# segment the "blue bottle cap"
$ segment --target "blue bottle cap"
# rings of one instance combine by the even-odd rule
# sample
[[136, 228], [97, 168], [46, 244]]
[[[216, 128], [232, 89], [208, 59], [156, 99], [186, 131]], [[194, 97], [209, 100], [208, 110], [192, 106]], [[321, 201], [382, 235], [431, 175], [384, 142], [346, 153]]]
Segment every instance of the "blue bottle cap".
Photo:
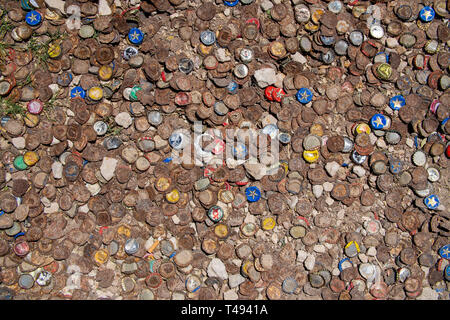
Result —
[[278, 135], [278, 127], [274, 124], [268, 124], [262, 129], [262, 133], [268, 135], [273, 139]]
[[429, 6], [424, 6], [426, 7], [422, 8], [419, 14], [420, 18], [423, 22], [429, 22], [433, 20], [435, 16], [435, 12], [433, 8]]
[[281, 132], [278, 136], [278, 138], [281, 143], [286, 144], [290, 142], [291, 141], [291, 137], [290, 134], [283, 132]]
[[306, 88], [300, 88], [296, 94], [296, 97], [299, 102], [303, 104], [306, 104], [312, 100], [313, 95], [310, 89]]
[[387, 119], [384, 115], [380, 114], [376, 114], [371, 118], [370, 123], [370, 124], [373, 129], [380, 130], [384, 129], [387, 125], [388, 123]]
[[144, 36], [141, 30], [137, 28], [131, 28], [128, 34], [128, 38], [131, 43], [136, 44], [141, 44]]
[[216, 41], [215, 33], [210, 30], [204, 30], [206, 31], [202, 31], [200, 35], [200, 39], [203, 44], [207, 46], [209, 46], [215, 43]]
[[42, 17], [40, 13], [34, 10], [27, 13], [25, 19], [26, 23], [31, 26], [35, 26], [42, 22]]
[[391, 173], [396, 174], [400, 173], [402, 171], [403, 167], [403, 165], [401, 161], [399, 160], [393, 160], [391, 161], [390, 162], [390, 169]]
[[245, 159], [248, 153], [247, 147], [242, 143], [238, 143], [233, 149], [233, 155], [234, 155], [236, 159], [241, 160]]
[[73, 78], [73, 75], [69, 72], [66, 71], [61, 74], [57, 76], [57, 84], [61, 86], [65, 87], [69, 86]]
[[450, 243], [446, 245], [445, 245], [439, 249], [439, 252], [438, 252], [441, 257], [448, 260], [450, 259]]
[[226, 1], [224, 0], [224, 4], [227, 6], [232, 7], [236, 6], [238, 4], [239, 0], [231, 1]]
[[433, 195], [430, 195], [424, 199], [424, 203], [427, 207], [427, 208], [432, 210], [436, 209], [439, 205], [440, 203], [439, 199], [437, 195], [431, 194]]
[[447, 281], [450, 281], [450, 265], [447, 265], [444, 271], [444, 276]]
[[401, 95], [397, 95], [393, 97], [390, 100], [389, 104], [391, 109], [396, 110], [398, 110], [404, 106], [405, 106], [406, 102], [405, 98]]
[[261, 191], [255, 186], [250, 186], [252, 187], [247, 187], [245, 191], [247, 199], [247, 201], [251, 202], [255, 202], [259, 200], [261, 197]]
[[237, 92], [238, 86], [238, 85], [235, 81], [231, 81], [228, 85], [227, 88], [229, 92], [233, 94]]
[[86, 94], [85, 90], [80, 86], [75, 86], [70, 92], [71, 99], [72, 98], [76, 98], [78, 97], [84, 99]]
[[178, 132], [173, 132], [169, 138], [169, 143], [173, 149], [179, 149], [182, 147], [184, 138], [182, 134]]

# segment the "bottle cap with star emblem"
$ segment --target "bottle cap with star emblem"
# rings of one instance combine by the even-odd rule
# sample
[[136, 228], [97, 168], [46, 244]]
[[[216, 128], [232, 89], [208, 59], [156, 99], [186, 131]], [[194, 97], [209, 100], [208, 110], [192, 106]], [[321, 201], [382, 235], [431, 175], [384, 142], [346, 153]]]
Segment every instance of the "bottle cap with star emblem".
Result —
[[435, 12], [433, 8], [429, 6], [425, 6], [425, 7], [421, 9], [419, 13], [420, 19], [424, 22], [429, 22], [433, 20], [435, 16]]
[[310, 89], [306, 88], [300, 88], [296, 94], [296, 97], [299, 102], [303, 104], [307, 104], [308, 103], [312, 100], [313, 96], [313, 95]]
[[261, 197], [261, 192], [258, 187], [254, 186], [251, 186], [246, 188], [245, 192], [247, 199], [247, 201], [251, 202], [255, 202], [259, 200]]
[[142, 31], [138, 28], [131, 28], [128, 34], [128, 38], [129, 42], [135, 45], [138, 45], [142, 43], [144, 36]]
[[433, 210], [437, 208], [439, 206], [440, 202], [438, 196], [434, 194], [428, 196], [424, 199], [424, 203], [428, 209]]
[[445, 259], [450, 260], [450, 244], [448, 244], [441, 247], [438, 252], [441, 257]]
[[239, 0], [231, 1], [227, 1], [225, 0], [223, 1], [226, 6], [232, 7], [236, 6], [239, 2]]
[[71, 99], [72, 98], [80, 98], [84, 99], [86, 94], [85, 90], [80, 86], [75, 86], [70, 92]]
[[377, 114], [373, 115], [370, 121], [370, 125], [373, 129], [378, 130], [382, 130], [387, 128], [390, 123], [389, 123], [388, 119], [389, 118], [384, 115], [380, 114]]
[[34, 10], [27, 13], [25, 19], [26, 23], [30, 26], [36, 26], [40, 24], [42, 20], [42, 18], [41, 14], [37, 11]]
[[401, 95], [397, 95], [393, 97], [390, 100], [389, 104], [390, 108], [394, 110], [398, 110], [404, 106], [405, 106], [406, 102], [405, 97]]

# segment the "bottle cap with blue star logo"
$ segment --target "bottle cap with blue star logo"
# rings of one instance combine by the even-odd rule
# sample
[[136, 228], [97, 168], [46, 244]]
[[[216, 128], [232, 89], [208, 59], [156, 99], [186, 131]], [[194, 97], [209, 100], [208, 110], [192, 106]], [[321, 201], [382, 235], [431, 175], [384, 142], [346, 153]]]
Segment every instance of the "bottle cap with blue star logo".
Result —
[[450, 260], [450, 243], [446, 245], [445, 245], [440, 248], [438, 253], [442, 258]]
[[378, 130], [380, 130], [385, 129], [388, 124], [388, 122], [387, 117], [381, 114], [376, 114], [371, 118], [370, 123], [370, 125], [373, 129]]
[[128, 34], [128, 39], [130, 42], [131, 43], [137, 45], [142, 43], [144, 35], [143, 34], [141, 30], [137, 28], [131, 28]]
[[433, 195], [430, 195], [424, 199], [424, 203], [427, 207], [427, 208], [432, 210], [436, 209], [439, 205], [440, 203], [439, 199], [437, 195], [431, 194]]
[[224, 0], [224, 4], [227, 6], [232, 7], [236, 6], [239, 2], [239, 0], [230, 1], [226, 1]]
[[450, 264], [446, 266], [444, 272], [444, 276], [447, 281], [450, 281]]
[[238, 143], [233, 149], [233, 154], [236, 159], [241, 160], [245, 159], [248, 153], [247, 147], [242, 143]]
[[42, 19], [42, 17], [40, 13], [34, 10], [27, 13], [25, 19], [26, 23], [30, 26], [36, 26], [41, 23]]
[[306, 104], [312, 100], [313, 96], [313, 95], [310, 89], [306, 88], [300, 88], [296, 94], [296, 97], [299, 102], [303, 104]]
[[247, 201], [251, 202], [255, 202], [259, 200], [261, 197], [261, 191], [255, 186], [249, 186], [251, 187], [247, 187], [245, 191], [247, 199]]
[[78, 97], [84, 99], [86, 94], [85, 90], [80, 86], [75, 86], [70, 92], [71, 99], [72, 98], [76, 98]]
[[424, 6], [426, 7], [422, 8], [419, 14], [420, 18], [423, 22], [429, 22], [433, 20], [435, 16], [435, 12], [433, 8], [429, 6]]
[[405, 106], [406, 102], [405, 98], [401, 95], [397, 95], [393, 97], [390, 100], [389, 104], [391, 109], [396, 110], [398, 110], [404, 106]]

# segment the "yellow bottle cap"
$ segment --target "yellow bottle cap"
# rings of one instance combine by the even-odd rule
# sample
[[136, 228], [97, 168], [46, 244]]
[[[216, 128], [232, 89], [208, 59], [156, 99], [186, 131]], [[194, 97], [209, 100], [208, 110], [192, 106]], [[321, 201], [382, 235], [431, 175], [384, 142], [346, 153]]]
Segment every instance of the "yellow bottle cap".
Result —
[[49, 57], [54, 59], [59, 57], [61, 54], [62, 50], [60, 45], [59, 44], [51, 43], [50, 45], [49, 43], [48, 53]]
[[262, 222], [262, 229], [267, 230], [265, 231], [271, 230], [275, 227], [276, 223], [275, 219], [272, 217], [266, 217]]
[[199, 46], [200, 53], [204, 55], [209, 55], [212, 51], [214, 47], [215, 46], [207, 46], [201, 43]]
[[325, 12], [323, 9], [317, 9], [312, 13], [311, 18], [312, 22], [316, 24], [319, 24], [320, 19]]
[[93, 87], [88, 90], [88, 94], [89, 98], [95, 101], [98, 101], [102, 99], [103, 97], [103, 89], [99, 87]]
[[113, 70], [111, 66], [107, 65], [102, 65], [104, 66], [101, 66], [98, 72], [98, 73], [100, 80], [105, 81], [107, 81], [111, 79], [113, 72]]
[[32, 151], [28, 151], [24, 154], [23, 159], [26, 165], [31, 166], [32, 166], [38, 162], [39, 161], [39, 157], [37, 153]]
[[123, 235], [128, 238], [129, 236], [130, 238], [131, 232], [131, 231], [129, 227], [124, 225], [120, 226], [117, 230], [117, 232], [119, 235]]
[[179, 201], [180, 197], [180, 194], [178, 190], [177, 189], [173, 189], [172, 191], [166, 194], [166, 200], [171, 203], [175, 203]]
[[304, 26], [306, 30], [313, 32], [317, 31], [319, 29], [319, 25], [317, 25], [313, 24], [310, 20], [309, 22], [304, 25], [306, 26]]
[[364, 133], [370, 134], [371, 130], [369, 125], [364, 123], [361, 123], [356, 126], [355, 130], [357, 134]]
[[99, 249], [101, 250], [97, 250], [94, 255], [95, 262], [98, 264], [103, 264], [107, 262], [109, 258], [109, 253], [108, 251], [104, 249]]
[[309, 150], [305, 150], [304, 152], [303, 150], [303, 156], [306, 161], [310, 163], [312, 163], [318, 160], [319, 156], [319, 152], [318, 150], [314, 150], [310, 151]]
[[171, 182], [168, 178], [164, 177], [160, 177], [156, 182], [155, 187], [158, 191], [162, 192], [167, 191], [171, 184]]
[[219, 224], [214, 227], [214, 232], [216, 236], [222, 239], [228, 236], [229, 232], [229, 230], [228, 226], [222, 223]]
[[27, 112], [24, 117], [24, 121], [26, 126], [30, 127], [34, 127], [38, 125], [39, 121], [40, 120], [39, 115], [32, 114], [28, 112]]
[[244, 262], [242, 266], [242, 272], [245, 273], [243, 274], [248, 276], [248, 269], [251, 265], [252, 266], [253, 263], [250, 261], [248, 260]]
[[323, 130], [323, 126], [320, 124], [313, 124], [310, 129], [310, 133], [316, 135], [320, 137], [323, 136], [324, 131]]

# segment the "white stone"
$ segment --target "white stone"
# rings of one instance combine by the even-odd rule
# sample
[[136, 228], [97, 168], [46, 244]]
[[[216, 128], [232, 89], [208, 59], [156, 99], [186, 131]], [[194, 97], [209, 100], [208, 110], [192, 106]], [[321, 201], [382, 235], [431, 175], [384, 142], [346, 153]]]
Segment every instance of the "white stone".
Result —
[[341, 272], [340, 271], [338, 268], [333, 268], [332, 273], [332, 275], [337, 277], [338, 276], [339, 276]]
[[100, 192], [101, 188], [100, 184], [97, 183], [93, 184], [88, 184], [87, 182], [86, 187], [88, 189], [92, 196], [94, 196], [98, 194]]
[[282, 73], [278, 73], [276, 76], [276, 81], [274, 85], [279, 88], [282, 88], [283, 86], [283, 81], [285, 77], [286, 76]]
[[302, 64], [308, 63], [307, 62], [307, 61], [306, 57], [301, 54], [302, 53], [296, 52], [295, 54], [291, 55], [292, 60], [296, 62], [298, 62]]
[[405, 142], [408, 147], [412, 148], [414, 147], [414, 143], [413, 139], [409, 138], [407, 138]]
[[100, 16], [103, 15], [109, 15], [113, 12], [112, 11], [108, 4], [107, 0], [99, 0], [98, 13]]
[[277, 244], [278, 240], [278, 235], [275, 233], [273, 233], [271, 237], [272, 242], [275, 244]]
[[229, 8], [226, 8], [223, 13], [224, 13], [224, 15], [228, 17], [230, 15], [231, 11]]
[[45, 2], [48, 8], [52, 8], [60, 10], [63, 13], [65, 13], [65, 8], [64, 10], [65, 5], [65, 1], [61, 0], [45, 0]]
[[158, 135], [155, 135], [153, 139], [155, 143], [155, 148], [158, 150], [165, 148], [168, 144], [168, 141], [163, 139]]
[[272, 115], [267, 113], [266, 114], [262, 116], [262, 120], [261, 121], [262, 127], [264, 127], [270, 124], [272, 124], [276, 125], [278, 120]]
[[212, 259], [207, 269], [208, 276], [213, 277], [218, 277], [224, 280], [228, 279], [228, 275], [224, 263], [220, 260], [221, 259], [216, 258]]
[[231, 57], [227, 49], [223, 48], [218, 48], [216, 51], [216, 57], [219, 62], [224, 62], [231, 61]]
[[357, 176], [358, 174], [358, 177], [362, 177], [365, 176], [366, 172], [366, 170], [361, 166], [356, 165], [357, 166], [354, 166], [352, 170]]
[[334, 199], [330, 198], [332, 197], [327, 197], [325, 200], [325, 202], [328, 203], [326, 204], [330, 206], [334, 203]]
[[312, 191], [315, 197], [318, 198], [323, 194], [323, 189], [322, 185], [315, 185], [312, 187]]
[[363, 263], [367, 263], [368, 261], [368, 256], [366, 254], [360, 253], [358, 256], [359, 260]]
[[424, 287], [422, 293], [415, 299], [420, 300], [438, 300], [439, 296], [439, 293], [434, 290], [430, 287]]
[[17, 138], [12, 138], [11, 141], [14, 147], [20, 150], [25, 148], [25, 138], [23, 137], [15, 137]]
[[323, 186], [323, 190], [326, 192], [328, 192], [332, 191], [333, 187], [333, 184], [329, 182], [325, 182], [322, 186]]
[[266, 167], [260, 163], [250, 163], [246, 162], [244, 165], [245, 168], [248, 174], [252, 176], [255, 180], [259, 180], [266, 175]]
[[45, 206], [44, 209], [44, 213], [48, 214], [55, 213], [59, 211], [59, 206], [57, 202], [51, 202], [49, 206]]
[[234, 288], [239, 286], [242, 283], [246, 281], [246, 279], [240, 274], [233, 274], [235, 275], [230, 275], [228, 280], [229, 286], [230, 288]]
[[239, 297], [238, 297], [237, 293], [233, 290], [229, 290], [225, 292], [224, 291], [223, 298], [224, 296], [224, 300], [238, 300]]
[[171, 217], [174, 224], [177, 225], [180, 223], [180, 219], [176, 216], [178, 215], [174, 215]]
[[386, 39], [386, 44], [388, 48], [396, 48], [399, 44], [397, 39], [395, 38], [390, 37]]
[[326, 251], [326, 249], [324, 245], [318, 244], [314, 246], [313, 249], [315, 252], [320, 253], [325, 253]]
[[264, 11], [270, 10], [273, 6], [272, 2], [268, 0], [263, 0], [260, 5], [262, 10], [262, 11], [266, 12]]
[[114, 174], [118, 161], [117, 159], [106, 157], [104, 157], [100, 169], [101, 174], [105, 180], [109, 181], [110, 180], [114, 177]]
[[131, 115], [127, 112], [122, 112], [118, 114], [117, 114], [115, 118], [115, 122], [120, 126], [126, 128], [127, 128], [131, 125], [133, 121]]
[[264, 88], [275, 83], [277, 79], [276, 78], [276, 72], [274, 69], [270, 68], [261, 68], [263, 69], [256, 70], [254, 74], [255, 79], [257, 82], [259, 87]]
[[308, 256], [304, 262], [305, 268], [309, 271], [310, 271], [314, 268], [315, 264], [315, 256], [313, 255], [308, 255]]
[[333, 161], [332, 162], [328, 162], [325, 166], [325, 169], [330, 176], [333, 177], [335, 176], [340, 167], [340, 166], [337, 162]]
[[387, 147], [386, 143], [383, 138], [379, 138], [376, 143], [376, 144], [379, 148], [384, 149]]
[[369, 247], [366, 253], [368, 256], [375, 257], [377, 253], [377, 251], [375, 247]]

